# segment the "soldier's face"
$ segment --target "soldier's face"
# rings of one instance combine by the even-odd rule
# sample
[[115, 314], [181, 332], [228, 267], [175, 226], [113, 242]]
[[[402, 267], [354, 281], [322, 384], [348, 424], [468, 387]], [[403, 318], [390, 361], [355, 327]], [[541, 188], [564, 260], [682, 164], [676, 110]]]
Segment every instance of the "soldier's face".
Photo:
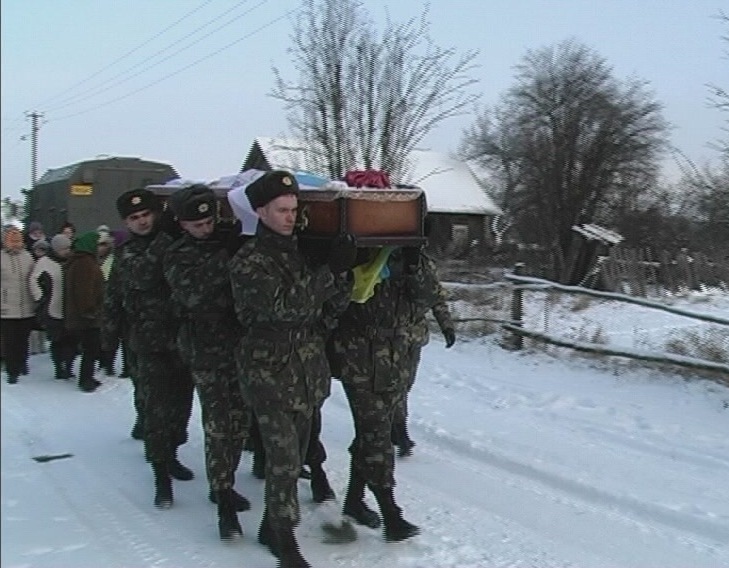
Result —
[[297, 196], [292, 194], [286, 194], [278, 197], [273, 200], [266, 205], [257, 209], [256, 212], [264, 224], [270, 229], [279, 234], [286, 236], [293, 234], [295, 226], [297, 214], [298, 202]]
[[125, 223], [129, 231], [134, 234], [141, 236], [144, 236], [148, 234], [152, 231], [154, 225], [155, 217], [154, 213], [148, 209], [130, 214], [130, 215], [125, 218]]
[[193, 221], [185, 220], [180, 220], [179, 223], [182, 229], [191, 235], [194, 239], [207, 239], [213, 232], [215, 228], [214, 217], [206, 217], [208, 218]]

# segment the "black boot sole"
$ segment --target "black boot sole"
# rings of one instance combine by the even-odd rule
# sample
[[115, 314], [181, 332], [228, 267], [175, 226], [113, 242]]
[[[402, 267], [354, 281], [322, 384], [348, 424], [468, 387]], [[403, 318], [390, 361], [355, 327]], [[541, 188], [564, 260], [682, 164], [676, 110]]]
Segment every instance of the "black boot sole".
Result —
[[400, 520], [395, 524], [398, 526], [392, 527], [385, 527], [384, 532], [384, 538], [386, 542], [399, 542], [411, 538], [420, 534], [420, 528], [404, 520]]

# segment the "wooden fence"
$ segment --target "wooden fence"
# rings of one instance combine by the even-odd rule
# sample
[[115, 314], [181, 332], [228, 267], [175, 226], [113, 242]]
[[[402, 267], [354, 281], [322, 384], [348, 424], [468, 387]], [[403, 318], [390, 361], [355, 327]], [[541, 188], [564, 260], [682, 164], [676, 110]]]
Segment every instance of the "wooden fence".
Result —
[[722, 260], [709, 258], [705, 254], [684, 252], [672, 257], [666, 250], [656, 255], [648, 249], [633, 249], [614, 246], [608, 257], [601, 257], [598, 261], [597, 270], [593, 271], [592, 277], [599, 275], [599, 287], [612, 292], [619, 292], [635, 296], [645, 297], [651, 295], [658, 295], [666, 292], [674, 293], [684, 290], [695, 290], [703, 287], [729, 287], [729, 259]]
[[509, 343], [514, 350], [522, 349], [523, 337], [529, 337], [536, 340], [581, 351], [606, 355], [610, 355], [718, 372], [721, 382], [729, 385], [729, 361], [710, 361], [669, 353], [660, 353], [630, 349], [624, 349], [591, 343], [586, 343], [556, 337], [525, 328], [523, 320], [523, 290], [546, 289], [573, 294], [579, 294], [636, 304], [649, 308], [660, 310], [714, 324], [729, 326], [729, 318], [719, 315], [701, 314], [663, 304], [658, 302], [617, 293], [600, 291], [576, 286], [567, 286], [550, 281], [521, 275], [522, 265], [517, 265], [513, 273], [504, 275], [506, 279], [514, 283], [511, 311], [511, 321], [502, 323], [503, 327], [510, 334]]

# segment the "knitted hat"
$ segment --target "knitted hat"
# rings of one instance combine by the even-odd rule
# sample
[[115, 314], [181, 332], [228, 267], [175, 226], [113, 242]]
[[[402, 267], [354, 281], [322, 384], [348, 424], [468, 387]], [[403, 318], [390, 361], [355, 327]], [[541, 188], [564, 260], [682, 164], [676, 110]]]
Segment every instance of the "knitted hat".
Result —
[[38, 249], [46, 251], [48, 251], [50, 247], [49, 242], [44, 239], [39, 239], [33, 243], [32, 248], [34, 250]]
[[298, 183], [295, 177], [287, 171], [281, 170], [275, 170], [266, 173], [247, 186], [245, 191], [251, 205], [254, 210], [267, 204], [271, 201], [282, 195], [291, 194], [298, 195], [299, 189]]
[[179, 220], [192, 221], [203, 219], [216, 216], [217, 206], [214, 192], [208, 187], [204, 185], [199, 184], [180, 189], [170, 195], [168, 202], [173, 213]]
[[160, 201], [157, 195], [146, 189], [134, 189], [121, 194], [118, 198], [116, 204], [118, 212], [121, 218], [124, 219], [130, 215], [144, 210], [159, 211], [161, 207]]
[[72, 247], [74, 251], [96, 254], [99, 235], [96, 231], [89, 231], [84, 233], [83, 233], [74, 239], [72, 243]]
[[33, 232], [38, 230], [42, 231], [43, 229], [42, 225], [39, 221], [34, 221], [29, 223], [28, 228], [27, 230], [29, 234]]
[[70, 248], [71, 244], [71, 240], [65, 235], [60, 233], [51, 238], [51, 247], [54, 252], [58, 253], [63, 250]]

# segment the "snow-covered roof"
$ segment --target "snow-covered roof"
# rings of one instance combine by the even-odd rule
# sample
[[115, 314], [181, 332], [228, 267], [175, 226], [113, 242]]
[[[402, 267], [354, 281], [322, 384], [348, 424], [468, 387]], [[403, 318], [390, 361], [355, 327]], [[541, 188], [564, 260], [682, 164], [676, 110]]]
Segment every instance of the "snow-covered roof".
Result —
[[[417, 186], [425, 191], [429, 211], [435, 213], [498, 215], [501, 211], [487, 194], [468, 165], [443, 153], [427, 150], [415, 150], [409, 156], [404, 183]], [[312, 155], [305, 142], [291, 139], [263, 137], [256, 137], [255, 142], [263, 153], [270, 167], [276, 169], [308, 170], [320, 174], [312, 163]]]

